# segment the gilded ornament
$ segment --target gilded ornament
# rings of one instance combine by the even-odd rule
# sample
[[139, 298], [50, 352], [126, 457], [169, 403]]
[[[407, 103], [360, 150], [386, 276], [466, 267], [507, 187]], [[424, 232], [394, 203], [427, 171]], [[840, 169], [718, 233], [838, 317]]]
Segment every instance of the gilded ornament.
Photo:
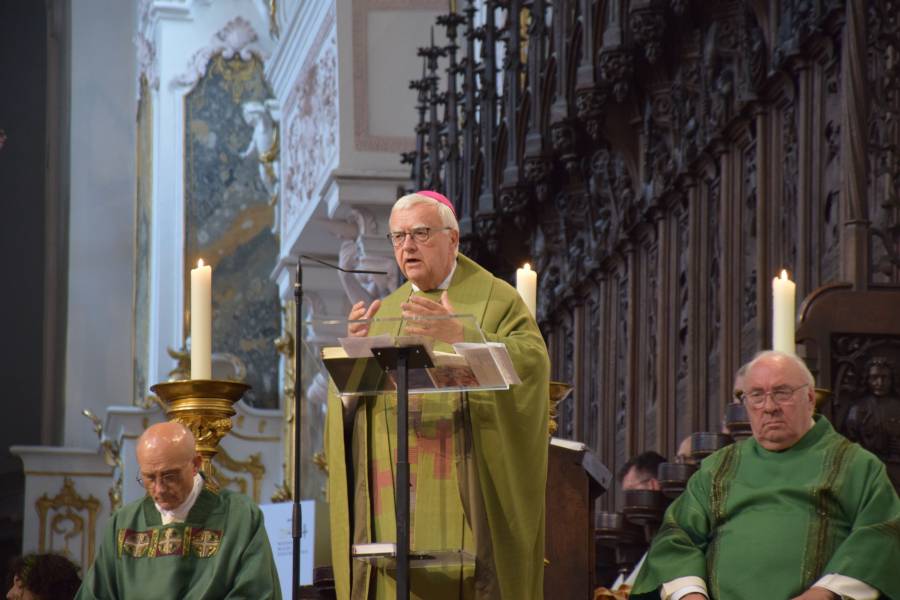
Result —
[[[35, 502], [35, 507], [39, 515], [39, 553], [54, 550], [61, 550], [68, 555], [68, 540], [79, 535], [82, 537], [82, 556], [77, 558], [85, 568], [93, 562], [94, 554], [96, 523], [101, 504], [99, 500], [92, 496], [83, 499], [76, 491], [74, 482], [69, 477], [65, 477], [61, 491], [51, 499], [46, 493]], [[49, 524], [49, 531], [63, 535], [66, 545], [64, 549], [53, 548], [52, 537], [48, 540], [48, 516], [51, 511], [57, 512], [66, 509], [60, 514], [54, 514]], [[62, 526], [65, 521], [72, 523], [72, 530], [66, 533]], [[87, 511], [87, 526], [84, 525], [83, 517], [77, 513]], [[85, 530], [87, 534], [87, 540], [83, 540]]]
[[151, 390], [159, 396], [166, 406], [166, 414], [169, 419], [181, 423], [190, 429], [195, 438], [197, 451], [202, 457], [201, 469], [207, 477], [208, 484], [214, 491], [219, 489], [211, 462], [212, 458], [219, 452], [218, 443], [232, 428], [231, 417], [236, 414], [233, 406], [251, 386], [246, 384], [232, 381], [216, 380], [187, 380], [162, 383], [152, 386]]

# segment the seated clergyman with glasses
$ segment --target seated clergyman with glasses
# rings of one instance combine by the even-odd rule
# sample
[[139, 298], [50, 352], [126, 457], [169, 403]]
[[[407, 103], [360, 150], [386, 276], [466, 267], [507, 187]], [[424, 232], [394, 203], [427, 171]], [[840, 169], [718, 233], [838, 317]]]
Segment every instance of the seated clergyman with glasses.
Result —
[[200, 474], [201, 457], [196, 453], [194, 437], [188, 429], [175, 421], [150, 426], [137, 441], [136, 454], [140, 473], [138, 480], [148, 493], [145, 497], [123, 507], [111, 517], [94, 564], [86, 576], [76, 598], [82, 600], [148, 600], [155, 599], [206, 600], [233, 598], [281, 600], [280, 587], [261, 511], [248, 497], [227, 490], [213, 491]]
[[838, 434], [823, 416], [815, 414], [814, 378], [803, 362], [795, 355], [766, 350], [748, 363], [742, 388], [753, 437], [729, 446], [706, 458], [682, 495], [669, 507], [630, 598], [660, 598], [674, 600], [813, 599], [844, 598], [867, 600], [880, 597], [900, 598], [900, 501], [886, 474], [884, 465], [872, 454]]

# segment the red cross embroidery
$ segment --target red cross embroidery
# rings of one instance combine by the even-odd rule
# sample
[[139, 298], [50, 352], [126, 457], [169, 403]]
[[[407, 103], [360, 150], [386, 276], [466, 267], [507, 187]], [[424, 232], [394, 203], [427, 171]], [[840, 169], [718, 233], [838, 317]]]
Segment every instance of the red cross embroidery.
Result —
[[417, 439], [417, 450], [420, 449], [423, 455], [433, 456], [434, 461], [433, 477], [437, 479], [445, 480], [450, 478], [452, 465], [451, 459], [452, 449], [452, 440], [453, 422], [448, 419], [441, 419], [435, 423], [434, 428], [437, 432], [432, 436], [428, 436], [423, 430]]
[[392, 488], [394, 482], [392, 469], [383, 470], [379, 470], [380, 463], [376, 460], [372, 460], [372, 468], [374, 483], [373, 487], [374, 493], [374, 514], [381, 514], [382, 501], [381, 500], [382, 488], [388, 487]]

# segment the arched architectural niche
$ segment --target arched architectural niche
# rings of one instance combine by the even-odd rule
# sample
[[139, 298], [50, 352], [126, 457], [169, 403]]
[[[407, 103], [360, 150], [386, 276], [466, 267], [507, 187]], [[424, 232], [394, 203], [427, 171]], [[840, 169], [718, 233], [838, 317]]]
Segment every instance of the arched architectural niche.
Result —
[[[270, 94], [261, 69], [271, 44], [259, 14], [250, 4], [241, 11], [199, 2], [180, 8], [150, 6], [142, 15], [139, 32], [143, 32], [146, 62], [141, 69], [149, 85], [142, 88], [152, 112], [152, 172], [141, 175], [150, 178], [152, 204], [147, 248], [137, 249], [150, 255], [148, 292], [144, 300], [148, 306], [146, 371], [149, 384], [165, 380], [173, 364], [166, 349], [183, 347], [188, 324], [185, 314], [189, 268], [200, 250], [207, 252], [206, 262], [214, 265], [214, 302], [225, 301], [233, 315], [235, 297], [268, 288], [271, 296], [265, 318], [249, 306], [242, 316], [255, 332], [245, 337], [214, 324], [212, 349], [239, 355], [253, 373], [251, 354], [264, 345], [272, 364], [266, 367], [266, 373], [278, 372], [273, 341], [279, 330], [277, 289], [268, 279], [278, 251], [272, 238], [268, 254], [258, 247], [273, 221], [268, 199], [259, 180], [256, 156], [240, 158], [254, 131], [241, 116], [241, 101], [265, 101]], [[268, 379], [250, 383], [260, 392], [266, 389], [267, 399], [258, 405], [271, 408], [277, 406], [278, 379], [268, 374]], [[259, 266], [239, 276], [233, 253], [238, 248]], [[212, 217], [215, 231], [187, 239]], [[214, 172], [200, 169], [193, 150], [209, 165], [221, 162]], [[210, 94], [216, 97], [201, 109], [197, 100]], [[161, 82], [155, 89], [147, 72]], [[263, 328], [255, 319], [264, 319], [272, 322]], [[226, 317], [221, 313], [216, 305], [213, 318]], [[211, 81], [218, 93], [204, 89]], [[215, 112], [217, 103], [230, 108]], [[209, 195], [199, 204], [199, 192]], [[192, 23], [189, 28], [179, 26], [185, 21]], [[143, 349], [135, 348], [137, 358]], [[166, 45], [156, 44], [163, 37]]]

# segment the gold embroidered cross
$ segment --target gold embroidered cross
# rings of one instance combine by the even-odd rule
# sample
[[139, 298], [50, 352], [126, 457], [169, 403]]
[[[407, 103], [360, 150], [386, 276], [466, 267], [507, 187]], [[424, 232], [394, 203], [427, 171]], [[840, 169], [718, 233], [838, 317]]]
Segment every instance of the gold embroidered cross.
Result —
[[163, 530], [162, 535], [157, 544], [157, 553], [163, 555], [170, 555], [175, 553], [181, 548], [182, 540], [181, 534], [177, 528], [167, 528]]
[[150, 535], [145, 532], [135, 532], [125, 538], [124, 545], [125, 551], [135, 557], [141, 557], [150, 545]]
[[210, 530], [202, 530], [198, 535], [191, 540], [191, 544], [194, 550], [199, 557], [204, 558], [210, 557], [216, 553], [220, 545], [221, 537], [217, 532]]

